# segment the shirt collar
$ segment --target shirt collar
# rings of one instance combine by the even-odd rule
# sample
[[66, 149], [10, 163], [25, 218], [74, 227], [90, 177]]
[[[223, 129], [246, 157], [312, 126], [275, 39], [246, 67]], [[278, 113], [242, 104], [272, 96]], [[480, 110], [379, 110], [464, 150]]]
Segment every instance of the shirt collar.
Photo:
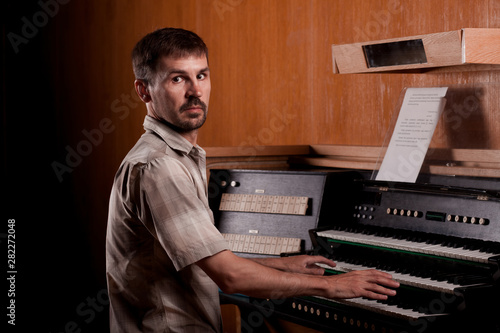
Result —
[[168, 146], [174, 150], [180, 151], [188, 154], [191, 152], [195, 152], [199, 153], [202, 149], [198, 145], [194, 146], [186, 139], [174, 130], [156, 119], [150, 116], [146, 116], [143, 125], [145, 130], [149, 130], [155, 133], [161, 137]]

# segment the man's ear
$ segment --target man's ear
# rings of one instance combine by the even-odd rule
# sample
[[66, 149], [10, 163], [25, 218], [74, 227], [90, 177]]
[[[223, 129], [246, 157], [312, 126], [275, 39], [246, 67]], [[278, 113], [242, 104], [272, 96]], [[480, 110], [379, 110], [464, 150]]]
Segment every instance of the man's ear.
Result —
[[144, 103], [147, 103], [151, 101], [151, 96], [149, 93], [148, 89], [147, 84], [144, 80], [136, 79], [134, 82], [134, 84], [136, 92], [140, 98]]

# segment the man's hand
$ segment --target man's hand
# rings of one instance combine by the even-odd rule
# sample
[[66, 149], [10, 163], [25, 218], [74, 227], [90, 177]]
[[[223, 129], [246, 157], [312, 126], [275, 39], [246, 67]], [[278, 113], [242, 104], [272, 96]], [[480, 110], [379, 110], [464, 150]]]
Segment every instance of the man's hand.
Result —
[[295, 273], [299, 273], [315, 275], [324, 275], [324, 269], [315, 264], [320, 263], [325, 264], [333, 267], [337, 266], [335, 262], [322, 256], [297, 255], [297, 256], [283, 257], [279, 259], [283, 266], [282, 270]]
[[297, 255], [297, 256], [284, 257], [274, 258], [251, 258], [251, 260], [265, 266], [280, 270], [285, 272], [306, 274], [315, 275], [324, 275], [324, 269], [316, 265], [318, 263], [322, 263], [333, 267], [336, 266], [335, 262], [322, 256]]
[[328, 289], [329, 295], [326, 297], [335, 298], [345, 298], [364, 297], [377, 300], [385, 300], [389, 296], [394, 296], [397, 292], [391, 288], [399, 288], [399, 283], [393, 280], [390, 274], [378, 271], [373, 269], [354, 271], [344, 274], [334, 275], [328, 277], [328, 283], [332, 286]]
[[355, 271], [338, 275], [322, 276], [324, 270], [314, 265], [320, 263], [335, 267], [335, 262], [320, 256], [302, 256], [275, 258], [261, 258], [249, 260], [237, 256], [227, 249], [209, 257], [205, 258], [197, 262], [198, 266], [210, 276], [219, 287], [226, 293], [241, 293], [249, 296], [263, 298], [283, 298], [295, 296], [322, 296], [328, 298], [342, 298], [365, 297], [378, 300], [383, 300], [397, 293], [392, 289], [398, 287], [399, 283], [393, 280], [390, 274], [374, 270]]
[[[325, 277], [329, 284], [326, 297], [333, 298], [345, 298], [364, 297], [379, 300], [385, 300], [388, 296], [392, 296], [396, 294], [395, 288], [399, 288], [399, 283], [393, 280], [390, 274], [378, 271], [373, 269], [362, 270]], [[324, 269], [316, 265], [317, 263], [325, 264], [332, 267], [336, 267], [336, 263], [322, 256], [297, 255], [297, 256], [284, 257], [277, 259], [280, 269], [288, 272], [315, 275], [324, 275]]]

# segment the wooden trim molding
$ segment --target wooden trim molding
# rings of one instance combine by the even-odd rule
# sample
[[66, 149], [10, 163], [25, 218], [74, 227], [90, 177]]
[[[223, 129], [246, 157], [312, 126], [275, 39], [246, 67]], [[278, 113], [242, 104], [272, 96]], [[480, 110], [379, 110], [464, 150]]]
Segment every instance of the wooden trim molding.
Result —
[[[302, 166], [328, 168], [345, 168], [350, 169], [373, 170], [377, 168], [385, 152], [385, 148], [369, 146], [329, 145], [296, 145], [292, 146], [265, 146], [231, 147], [206, 147], [207, 157], [207, 169], [219, 168], [270, 169], [281, 169], [298, 168]], [[500, 178], [500, 150], [429, 148], [422, 168], [422, 172], [433, 174], [471, 176]]]
[[246, 146], [224, 147], [204, 147], [208, 158], [219, 157], [246, 157], [269, 156], [278, 156], [301, 155], [310, 154], [310, 145], [283, 145], [281, 146]]

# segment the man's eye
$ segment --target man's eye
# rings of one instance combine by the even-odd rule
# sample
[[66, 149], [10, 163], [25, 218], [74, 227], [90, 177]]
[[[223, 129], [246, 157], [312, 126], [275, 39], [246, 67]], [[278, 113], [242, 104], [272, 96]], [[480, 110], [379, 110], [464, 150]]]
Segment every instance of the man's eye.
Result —
[[172, 82], [176, 83], [180, 83], [182, 80], [182, 78], [178, 76], [176, 78], [175, 76], [172, 80]]
[[206, 75], [204, 74], [198, 74], [197, 78], [200, 80], [204, 79], [205, 77], [206, 79]]

